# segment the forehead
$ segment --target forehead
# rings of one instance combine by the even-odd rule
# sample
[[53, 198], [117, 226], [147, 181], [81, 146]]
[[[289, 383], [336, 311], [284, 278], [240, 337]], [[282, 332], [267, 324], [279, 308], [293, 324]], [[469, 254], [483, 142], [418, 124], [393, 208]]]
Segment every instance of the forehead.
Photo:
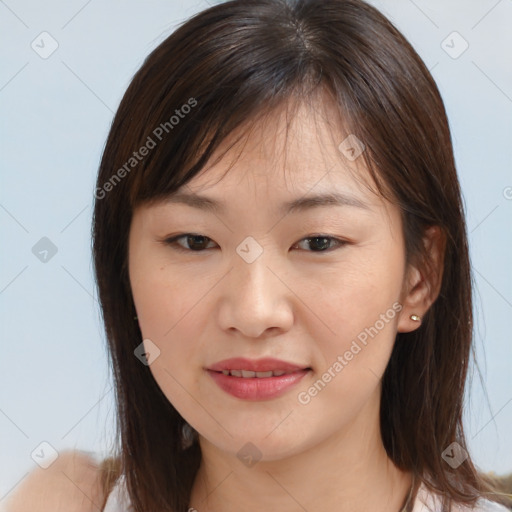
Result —
[[352, 193], [368, 197], [374, 187], [363, 158], [364, 143], [356, 138], [345, 125], [336, 106], [325, 94], [310, 102], [290, 100], [280, 107], [249, 121], [223, 140], [201, 171], [185, 185], [178, 189], [177, 194], [220, 194], [224, 196], [241, 194], [244, 187], [249, 188], [255, 195], [269, 201], [276, 196], [282, 197], [286, 196], [295, 197], [301, 193]]

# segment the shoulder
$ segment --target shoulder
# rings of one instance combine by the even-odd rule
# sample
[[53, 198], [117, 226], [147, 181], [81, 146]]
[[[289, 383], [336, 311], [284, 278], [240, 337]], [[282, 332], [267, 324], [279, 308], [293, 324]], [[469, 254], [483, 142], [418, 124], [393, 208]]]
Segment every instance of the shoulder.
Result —
[[[440, 496], [428, 490], [423, 483], [419, 488], [413, 510], [413, 512], [441, 512], [443, 508], [441, 498]], [[511, 512], [508, 508], [498, 503], [480, 497], [473, 507], [454, 502], [450, 508], [451, 512]]]
[[473, 512], [509, 512], [509, 509], [505, 507], [505, 506], [495, 502], [483, 499], [480, 499], [477, 503], [473, 509], [469, 509]]
[[101, 463], [87, 453], [79, 451], [66, 451], [61, 453], [55, 462], [46, 469], [38, 468], [29, 473], [19, 485], [4, 505], [2, 512], [43, 512], [97, 512], [101, 509], [105, 497], [101, 483]]

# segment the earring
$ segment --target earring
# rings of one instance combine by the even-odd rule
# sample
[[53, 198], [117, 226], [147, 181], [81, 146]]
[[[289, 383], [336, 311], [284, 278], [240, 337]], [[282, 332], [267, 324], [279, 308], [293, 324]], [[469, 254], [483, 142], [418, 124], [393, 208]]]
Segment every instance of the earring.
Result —
[[181, 435], [181, 445], [183, 450], [185, 450], [192, 446], [196, 441], [198, 437], [197, 431], [190, 426], [186, 421], [182, 426]]
[[421, 320], [420, 316], [416, 315], [417, 314], [412, 314], [411, 316], [410, 314], [410, 319], [416, 322], [420, 322]]

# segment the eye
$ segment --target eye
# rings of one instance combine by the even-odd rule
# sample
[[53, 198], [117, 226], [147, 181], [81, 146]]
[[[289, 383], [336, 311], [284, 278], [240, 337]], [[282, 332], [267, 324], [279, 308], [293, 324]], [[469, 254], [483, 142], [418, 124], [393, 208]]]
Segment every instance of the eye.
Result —
[[[211, 239], [201, 234], [185, 233], [166, 239], [162, 241], [165, 245], [170, 246], [179, 251], [188, 252], [203, 252], [207, 249], [208, 243], [215, 243]], [[347, 244], [348, 242], [326, 235], [313, 235], [303, 239], [291, 248], [297, 247], [304, 242], [313, 250], [305, 250], [308, 252], [327, 252]]]
[[[307, 245], [316, 249], [307, 252], [327, 252], [338, 247], [345, 245], [347, 242], [336, 238], [325, 235], [314, 235], [303, 239], [295, 246], [297, 246], [304, 242], [307, 242]], [[330, 246], [333, 242], [334, 246]]]
[[[201, 252], [205, 250], [207, 241], [211, 241], [212, 240], [203, 235], [190, 233], [186, 233], [162, 241], [167, 245], [171, 246], [177, 250], [181, 251], [190, 252]], [[183, 238], [186, 247], [179, 243]]]

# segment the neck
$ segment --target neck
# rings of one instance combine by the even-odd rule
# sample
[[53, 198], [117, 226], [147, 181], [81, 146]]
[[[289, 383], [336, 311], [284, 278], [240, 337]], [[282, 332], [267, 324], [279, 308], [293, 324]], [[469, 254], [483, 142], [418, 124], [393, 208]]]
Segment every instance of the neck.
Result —
[[339, 512], [355, 512], [371, 510], [390, 512], [400, 512], [411, 487], [411, 475], [399, 470], [388, 457], [382, 442], [379, 423], [378, 408], [368, 404], [367, 411], [363, 410], [351, 425], [310, 448], [283, 459], [269, 461], [261, 460], [252, 467], [244, 467], [234, 454], [224, 452], [201, 437], [202, 461], [192, 491], [190, 505], [199, 512], [218, 512], [276, 510], [283, 512], [296, 512], [300, 510], [335, 510]]

